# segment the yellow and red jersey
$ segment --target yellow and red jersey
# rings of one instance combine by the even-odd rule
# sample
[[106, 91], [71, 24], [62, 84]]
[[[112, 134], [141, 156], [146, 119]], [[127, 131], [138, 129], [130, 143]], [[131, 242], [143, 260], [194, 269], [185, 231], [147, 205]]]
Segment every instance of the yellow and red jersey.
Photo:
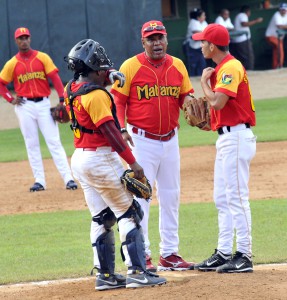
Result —
[[[147, 60], [143, 52], [125, 61], [121, 67], [120, 72], [124, 73], [126, 77], [126, 81], [123, 88], [118, 88], [116, 82], [112, 87], [111, 91], [115, 96], [115, 102], [117, 106], [122, 105], [126, 105], [126, 117], [128, 123], [152, 133], [157, 134], [166, 134], [179, 125], [178, 122], [180, 110], [182, 106], [184, 97], [193, 90], [187, 71], [182, 61], [169, 55], [166, 55], [166, 60], [164, 64], [158, 68], [153, 67]], [[121, 126], [124, 123], [123, 116], [118, 115]]]
[[18, 96], [26, 97], [30, 98], [41, 97], [50, 95], [50, 90], [49, 83], [47, 79], [46, 75], [51, 74], [58, 71], [51, 58], [46, 54], [42, 52], [34, 50], [30, 50], [28, 54], [21, 54], [19, 53], [10, 59], [5, 65], [2, 70], [0, 74], [0, 81], [6, 85], [13, 81], [15, 91]]
[[[111, 107], [112, 109], [112, 104], [111, 100], [109, 96], [105, 91], [99, 89], [91, 91], [87, 94], [78, 96], [73, 100], [73, 109], [77, 120], [80, 125], [88, 129], [99, 131], [98, 127], [107, 121], [114, 120], [112, 114]], [[111, 146], [107, 140], [103, 135], [99, 133], [95, 133], [91, 134], [81, 132], [78, 128], [74, 132], [74, 144], [75, 148], [93, 148], [105, 146]], [[73, 93], [77, 92], [82, 85], [87, 84], [87, 82], [76, 83], [74, 81], [71, 86], [71, 89]], [[64, 93], [66, 109], [71, 117], [69, 102], [67, 95], [66, 88]]]
[[230, 97], [223, 109], [219, 110], [215, 110], [211, 108], [211, 126], [213, 131], [223, 126], [233, 126], [244, 123], [248, 123], [252, 126], [256, 125], [255, 109], [253, 100], [247, 75], [245, 70], [241, 63], [230, 54], [225, 57], [221, 63], [216, 66], [215, 71], [210, 79], [211, 87], [214, 92], [222, 92]]

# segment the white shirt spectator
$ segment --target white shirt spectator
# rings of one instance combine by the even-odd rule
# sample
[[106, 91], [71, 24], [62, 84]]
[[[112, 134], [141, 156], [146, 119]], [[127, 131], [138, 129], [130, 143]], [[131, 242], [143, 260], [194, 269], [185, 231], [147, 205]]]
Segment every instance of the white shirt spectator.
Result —
[[208, 23], [205, 21], [201, 22], [197, 20], [193, 19], [191, 19], [188, 26], [187, 30], [187, 34], [186, 37], [189, 42], [190, 47], [194, 49], [200, 49], [201, 47], [201, 41], [195, 41], [190, 37], [196, 32], [201, 32], [207, 27]]
[[251, 38], [251, 34], [249, 26], [242, 26], [241, 23], [244, 22], [248, 22], [249, 20], [247, 14], [242, 12], [243, 13], [239, 13], [235, 18], [234, 23], [234, 27], [236, 31], [244, 31], [247, 33], [236, 37], [233, 37], [232, 40], [233, 43], [240, 43], [245, 41]]
[[215, 23], [219, 24], [225, 27], [229, 30], [233, 30], [234, 29], [234, 25], [232, 23], [230, 18], [227, 18], [225, 21], [224, 18], [222, 16], [218, 16], [215, 21]]
[[277, 37], [277, 33], [276, 30], [278, 30], [278, 25], [287, 25], [287, 14], [286, 14], [283, 16], [281, 15], [279, 11], [277, 11], [273, 16], [270, 21], [265, 34], [266, 37], [272, 36]]

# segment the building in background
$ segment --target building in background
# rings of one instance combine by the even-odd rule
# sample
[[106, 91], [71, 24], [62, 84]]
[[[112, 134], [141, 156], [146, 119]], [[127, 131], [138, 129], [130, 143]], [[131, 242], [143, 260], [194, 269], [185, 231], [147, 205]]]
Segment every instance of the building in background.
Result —
[[[185, 38], [189, 18], [188, 13], [192, 8], [201, 7], [206, 13], [208, 23], [212, 23], [222, 8], [227, 8], [230, 12], [232, 22], [235, 15], [243, 4], [248, 4], [252, 9], [252, 14], [254, 18], [262, 16], [265, 21], [251, 29], [256, 59], [255, 70], [271, 69], [270, 63], [272, 54], [272, 47], [265, 42], [265, 32], [269, 21], [279, 6], [280, 1], [274, 0], [267, 7], [261, 0], [235, 0], [231, 1], [225, 0], [215, 1], [201, 0], [147, 0], [143, 1], [137, 0], [97, 0], [93, 1], [83, 0], [40, 0], [36, 1], [24, 0], [1, 0], [0, 21], [0, 33], [2, 38], [0, 64], [0, 69], [8, 59], [16, 53], [17, 49], [12, 37], [16, 28], [24, 26], [31, 30], [33, 37], [33, 44], [35, 48], [47, 53], [51, 56], [60, 70], [60, 75], [64, 82], [70, 78], [70, 74], [66, 67], [63, 57], [67, 54], [70, 48], [80, 39], [91, 38], [105, 45], [110, 51], [109, 55], [114, 59], [115, 65], [117, 69], [125, 59], [139, 52], [142, 48], [139, 34], [142, 24], [146, 21], [152, 19], [163, 20], [169, 34], [169, 53], [184, 60], [184, 54], [182, 50], [182, 43]], [[286, 66], [286, 59], [283, 65]]]

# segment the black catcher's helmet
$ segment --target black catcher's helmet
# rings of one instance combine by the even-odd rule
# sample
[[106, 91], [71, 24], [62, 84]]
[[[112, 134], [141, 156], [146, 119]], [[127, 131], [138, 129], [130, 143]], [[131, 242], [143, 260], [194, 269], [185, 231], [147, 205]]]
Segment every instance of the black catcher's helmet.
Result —
[[106, 53], [104, 48], [97, 42], [91, 39], [84, 39], [76, 44], [70, 51], [67, 57], [65, 57], [65, 60], [68, 64], [68, 69], [69, 69], [77, 73], [87, 73], [91, 69], [95, 71], [103, 70], [107, 70], [111, 68], [113, 64], [108, 57]]

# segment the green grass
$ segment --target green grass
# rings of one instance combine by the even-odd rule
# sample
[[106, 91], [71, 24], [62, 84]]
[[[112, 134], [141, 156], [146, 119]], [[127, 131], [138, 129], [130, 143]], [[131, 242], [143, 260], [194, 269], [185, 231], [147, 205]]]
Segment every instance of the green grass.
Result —
[[[89, 275], [93, 262], [92, 250], [89, 239], [90, 221], [90, 213], [86, 211], [64, 211], [51, 213], [43, 213], [7, 216], [0, 216], [0, 284], [62, 278], [80, 277]], [[287, 258], [287, 199], [277, 200], [251, 201], [253, 226], [253, 251], [255, 263], [275, 263], [286, 262]], [[218, 228], [217, 223], [217, 212], [213, 203], [194, 203], [181, 205], [180, 212], [180, 253], [187, 260], [200, 261], [210, 256], [217, 245]], [[253, 130], [259, 142], [287, 140], [286, 126], [287, 122], [287, 102], [285, 98], [275, 99], [260, 100], [255, 103], [257, 115], [257, 125]], [[27, 155], [23, 139], [19, 129], [0, 130], [0, 162], [27, 160]], [[214, 144], [218, 135], [213, 132], [204, 132], [188, 126], [181, 114], [179, 136], [180, 146], [185, 147]], [[152, 206], [149, 227], [149, 231], [154, 264], [158, 262], [159, 254], [158, 206]], [[59, 125], [62, 143], [68, 156], [71, 156], [74, 150], [73, 143], [73, 135], [68, 125]], [[126, 269], [120, 258], [118, 233], [115, 227], [117, 249], [116, 256], [117, 271], [122, 271]], [[51, 158], [42, 136], [40, 135], [43, 158]]]
[[[257, 101], [255, 103], [256, 115], [257, 123], [253, 130], [254, 133], [257, 137], [258, 142], [276, 141], [287, 140], [287, 98], [278, 98], [276, 99], [269, 99]], [[209, 132], [202, 131], [194, 127], [190, 127], [183, 118], [183, 114], [181, 113], [180, 121], [179, 140], [181, 147], [185, 147], [215, 144], [217, 138], [217, 134], [211, 131]]]
[[[257, 125], [253, 130], [255, 134], [258, 138], [258, 142], [287, 140], [287, 113], [287, 102], [286, 98], [279, 98], [277, 99], [269, 99], [257, 101], [255, 102], [257, 118]], [[0, 138], [1, 142], [0, 153], [0, 162], [15, 161], [26, 160], [27, 156], [22, 135], [19, 129], [10, 129], [6, 130], [0, 131]], [[181, 114], [180, 120], [179, 141], [180, 147], [187, 147], [203, 145], [214, 145], [218, 135], [214, 132], [205, 132], [198, 129], [190, 127], [183, 118], [183, 114]], [[74, 149], [73, 142], [73, 134], [68, 124], [59, 124], [61, 140], [68, 156], [72, 155]], [[51, 157], [44, 140], [40, 133], [40, 139], [43, 158], [49, 158]]]
[[[1, 142], [0, 153], [0, 162], [19, 161], [26, 160], [28, 159], [24, 142], [20, 129], [16, 128], [17, 129], [12, 129], [4, 130], [0, 131], [0, 140], [5, 142]], [[74, 150], [73, 137], [73, 133], [70, 128], [68, 124], [59, 124], [60, 133], [62, 144], [66, 151], [67, 156], [71, 156]], [[41, 133], [39, 132], [40, 141], [42, 156], [44, 158], [50, 158], [51, 156], [44, 139]]]
[[[37, 213], [22, 215], [0, 216], [1, 255], [0, 260], [0, 284], [28, 281], [36, 281], [48, 279], [65, 278], [88, 276], [93, 265], [93, 256], [89, 238], [90, 218], [90, 213], [86, 210], [83, 211], [69, 211], [50, 213]], [[251, 201], [251, 205], [253, 220], [253, 251], [255, 264], [262, 263], [274, 263], [287, 262], [287, 237], [286, 233], [287, 223], [287, 199], [278, 200]], [[187, 260], [200, 261], [210, 256], [217, 245], [217, 212], [213, 203], [195, 203], [180, 205], [180, 253]], [[159, 256], [158, 206], [151, 206], [150, 227], [149, 228], [153, 261], [157, 263]], [[119, 243], [118, 233], [114, 225], [116, 240], [116, 261], [117, 271], [125, 271], [126, 269], [119, 255]]]

